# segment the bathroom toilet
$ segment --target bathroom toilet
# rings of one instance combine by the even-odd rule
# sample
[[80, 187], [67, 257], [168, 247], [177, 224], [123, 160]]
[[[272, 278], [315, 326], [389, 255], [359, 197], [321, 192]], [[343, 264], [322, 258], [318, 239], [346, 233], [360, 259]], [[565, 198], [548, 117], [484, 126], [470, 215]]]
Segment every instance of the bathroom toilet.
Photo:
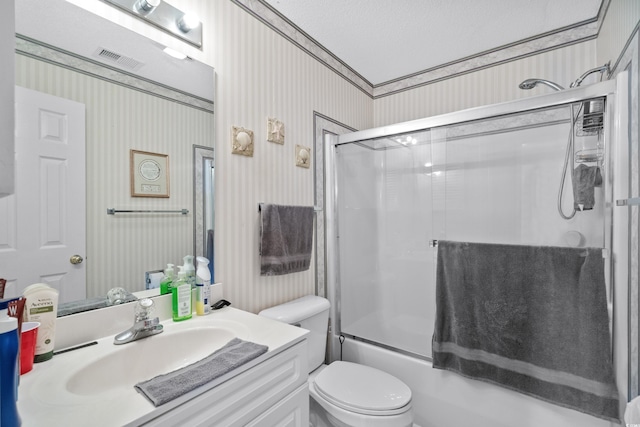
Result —
[[310, 331], [307, 341], [310, 403], [310, 426], [319, 427], [407, 427], [413, 425], [413, 417], [411, 407], [411, 391], [408, 386], [398, 379], [387, 373], [374, 368], [349, 362], [337, 361], [328, 365], [324, 364], [327, 335], [328, 318], [330, 305], [327, 299], [316, 296], [306, 296], [296, 300], [261, 311], [260, 315], [304, 328]]

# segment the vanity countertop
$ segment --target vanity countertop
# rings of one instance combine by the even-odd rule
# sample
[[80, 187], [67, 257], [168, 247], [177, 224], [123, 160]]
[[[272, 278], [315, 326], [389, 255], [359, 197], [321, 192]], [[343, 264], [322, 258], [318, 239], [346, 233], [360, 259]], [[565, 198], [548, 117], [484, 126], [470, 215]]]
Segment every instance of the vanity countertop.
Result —
[[[18, 408], [24, 427], [49, 425], [54, 426], [107, 426], [135, 424], [137, 420], [152, 418], [173, 409], [196, 396], [211, 389], [303, 340], [308, 332], [302, 329], [226, 306], [206, 316], [196, 316], [183, 322], [163, 321], [164, 333], [119, 346], [113, 345], [113, 335], [97, 339], [97, 344], [56, 355], [51, 360], [34, 365], [34, 369], [20, 377]], [[248, 363], [184, 395], [157, 408], [133, 388], [136, 383], [190, 364], [204, 357], [219, 348], [230, 339], [230, 333], [239, 338], [268, 346], [268, 352]], [[178, 336], [188, 330], [190, 335], [203, 332], [203, 337], [210, 336], [197, 351], [183, 348], [175, 354], [183, 354], [170, 361], [170, 366], [162, 365], [162, 372], [149, 373], [150, 356], [149, 350], [160, 343], [151, 341], [161, 339], [172, 345], [185, 341]]]

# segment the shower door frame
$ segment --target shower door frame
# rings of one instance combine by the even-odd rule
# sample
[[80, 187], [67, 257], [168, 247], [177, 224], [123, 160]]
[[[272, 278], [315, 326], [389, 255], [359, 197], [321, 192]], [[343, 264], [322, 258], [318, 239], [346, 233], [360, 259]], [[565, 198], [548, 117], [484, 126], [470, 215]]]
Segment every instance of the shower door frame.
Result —
[[[629, 160], [626, 122], [628, 89], [626, 75], [619, 75], [614, 79], [589, 85], [503, 103], [473, 108], [421, 119], [338, 135], [325, 135], [325, 240], [327, 295], [332, 303], [331, 321], [332, 329], [329, 341], [329, 358], [334, 361], [338, 356], [338, 337], [342, 332], [340, 311], [341, 307], [339, 272], [338, 218], [337, 203], [338, 197], [336, 159], [336, 148], [340, 145], [458, 124], [569, 104], [592, 98], [606, 97], [605, 122], [605, 162], [609, 188], [605, 190], [605, 204], [610, 206], [605, 211], [604, 256], [608, 256], [608, 277], [610, 300], [612, 304], [612, 348], [618, 383], [625, 398], [631, 395], [630, 385], [638, 382], [638, 359], [632, 350], [630, 338], [638, 336], [637, 322], [633, 322], [629, 308], [634, 306], [628, 297], [633, 294], [629, 280], [629, 239], [622, 239], [629, 227], [628, 209], [615, 208], [615, 200], [629, 198]], [[614, 273], [613, 253], [626, 256], [627, 268]], [[407, 352], [381, 344], [361, 339], [370, 344], [401, 353]], [[618, 288], [618, 292], [614, 292], [614, 287]], [[420, 357], [414, 354], [408, 354], [414, 357]], [[624, 292], [620, 292], [624, 284]]]

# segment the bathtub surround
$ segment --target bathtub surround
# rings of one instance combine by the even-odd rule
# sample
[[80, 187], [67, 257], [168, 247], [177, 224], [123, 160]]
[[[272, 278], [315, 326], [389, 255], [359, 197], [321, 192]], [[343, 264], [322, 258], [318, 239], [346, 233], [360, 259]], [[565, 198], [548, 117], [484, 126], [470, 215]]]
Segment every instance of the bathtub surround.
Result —
[[436, 284], [436, 322], [433, 338], [433, 368], [449, 370], [470, 378], [493, 383], [553, 403], [619, 423], [619, 395], [616, 387], [612, 362], [604, 267], [601, 248], [571, 248], [455, 242], [438, 240]]
[[310, 206], [288, 206], [268, 204], [259, 204], [261, 222], [260, 233], [261, 237], [260, 244], [261, 276], [274, 276], [288, 274], [308, 270], [310, 265], [313, 239], [313, 224], [314, 208]]

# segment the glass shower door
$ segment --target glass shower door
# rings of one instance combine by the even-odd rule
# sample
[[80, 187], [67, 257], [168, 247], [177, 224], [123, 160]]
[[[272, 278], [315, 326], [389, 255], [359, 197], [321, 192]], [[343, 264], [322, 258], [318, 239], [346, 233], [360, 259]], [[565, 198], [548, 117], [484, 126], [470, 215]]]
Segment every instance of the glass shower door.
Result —
[[[607, 208], [606, 184], [593, 188], [595, 202], [592, 209], [577, 212], [570, 220], [562, 218], [558, 208], [558, 193], [562, 185], [561, 211], [566, 215], [572, 214], [574, 204], [571, 174], [576, 166], [598, 167], [602, 177], [608, 171], [603, 120], [599, 129], [586, 128], [581, 123], [582, 102], [553, 106], [359, 141], [336, 146], [336, 163], [340, 298], [340, 330], [343, 334], [428, 359], [431, 355], [431, 340], [435, 318], [435, 268], [437, 240], [525, 245], [606, 247]], [[596, 147], [600, 155], [584, 156], [583, 147]], [[566, 162], [565, 181], [560, 179]]]
[[338, 193], [338, 227], [340, 255], [341, 308], [341, 331], [352, 336], [427, 358], [430, 354], [430, 343], [433, 323], [434, 263], [433, 252], [428, 243], [433, 239], [431, 214], [432, 186], [431, 133], [427, 130], [344, 145], [336, 148], [336, 169]]

